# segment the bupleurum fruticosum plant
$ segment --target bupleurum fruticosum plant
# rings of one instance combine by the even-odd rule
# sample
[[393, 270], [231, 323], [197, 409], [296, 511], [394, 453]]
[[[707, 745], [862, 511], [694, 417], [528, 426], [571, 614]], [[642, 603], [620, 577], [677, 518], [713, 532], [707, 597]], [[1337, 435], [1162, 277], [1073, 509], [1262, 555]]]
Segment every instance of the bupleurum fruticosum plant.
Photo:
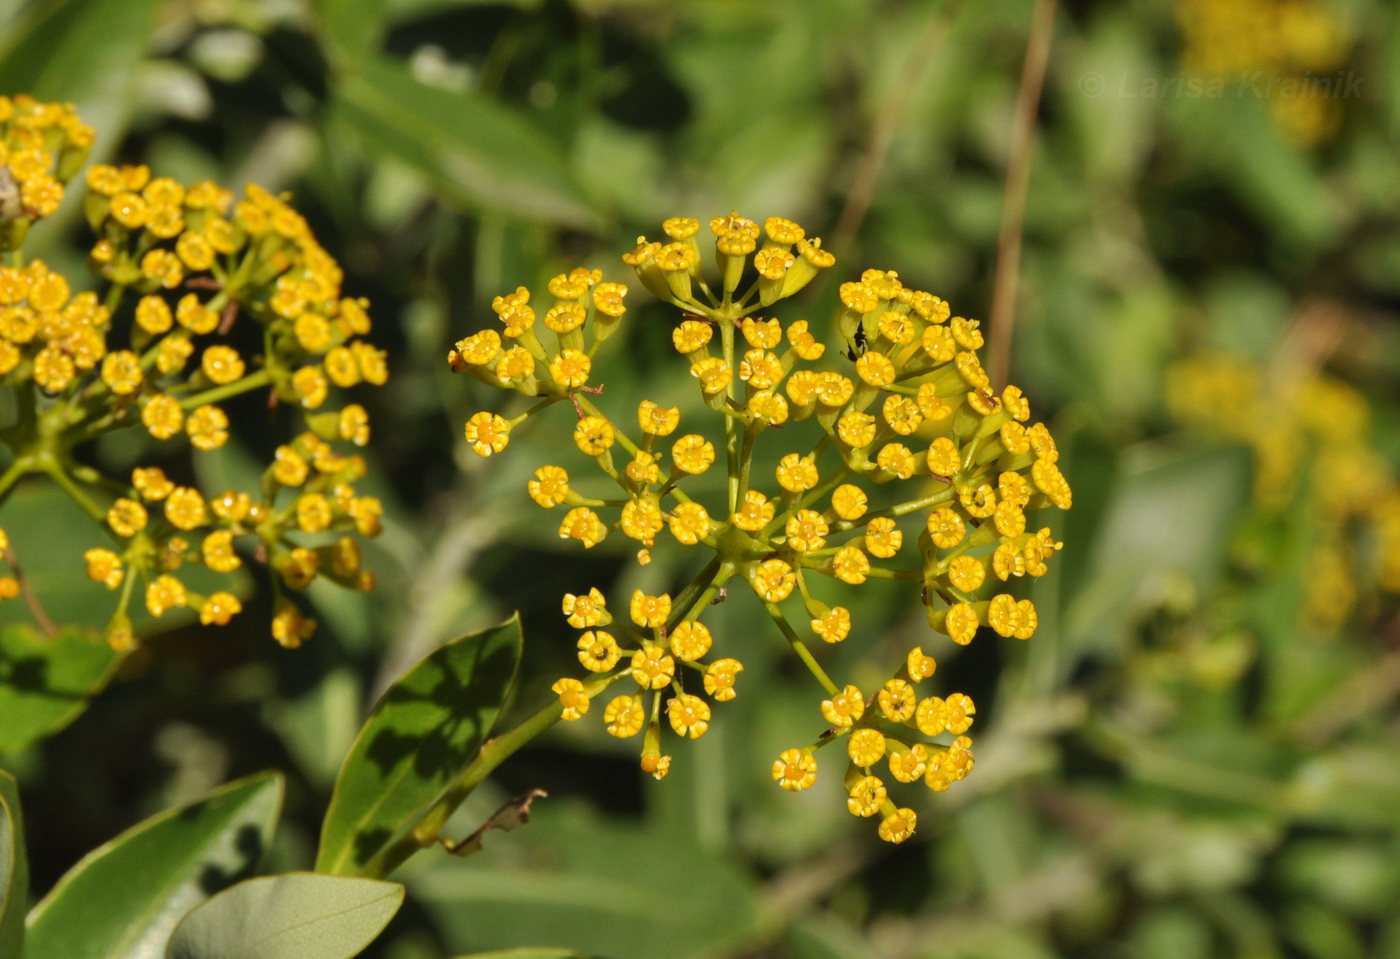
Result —
[[[640, 765], [659, 778], [666, 774], [661, 716], [681, 738], [702, 736], [711, 718], [710, 702], [734, 699], [742, 663], [732, 655], [711, 655], [714, 637], [700, 618], [730, 580], [743, 580], [827, 694], [819, 713], [829, 728], [807, 746], [785, 750], [772, 766], [773, 777], [785, 790], [805, 790], [816, 780], [818, 751], [844, 739], [848, 760], [844, 781], [854, 815], [881, 816], [880, 837], [898, 843], [914, 832], [916, 813], [893, 802], [875, 767], [884, 759], [893, 778], [943, 791], [971, 770], [972, 699], [960, 693], [920, 698], [918, 687], [935, 673], [935, 659], [916, 647], [888, 682], [873, 692], [833, 681], [813, 656], [804, 635], [839, 644], [854, 628], [847, 609], [820, 598], [822, 577], [852, 588], [876, 577], [918, 585], [932, 628], [965, 645], [983, 625], [1006, 637], [1030, 638], [1038, 622], [1031, 602], [994, 589], [1016, 577], [1042, 575], [1058, 544], [1047, 529], [1029, 530], [1025, 513], [1051, 504], [1068, 509], [1071, 498], [1051, 435], [1042, 424], [1028, 425], [1030, 406], [1014, 385], [995, 395], [976, 355], [983, 342], [976, 321], [949, 317], [949, 307], [937, 296], [903, 287], [895, 273], [872, 270], [842, 287], [837, 325], [850, 345], [843, 373], [806, 323], [759, 316], [833, 265], [834, 257], [791, 221], [770, 217], [763, 226], [734, 214], [712, 220], [718, 288], [704, 279], [698, 221], [678, 217], [662, 225], [670, 243], [645, 241], [623, 258], [650, 292], [682, 311], [672, 336], [711, 411], [721, 420], [728, 495], [723, 503], [700, 503], [685, 492], [686, 480], [713, 467], [717, 444], [699, 433], [681, 431], [679, 410], [644, 401], [635, 413], [639, 439], [596, 407], [589, 384], [592, 356], [620, 324], [627, 287], [579, 269], [549, 282], [551, 301], [540, 317], [525, 287], [494, 300], [503, 330], [484, 329], [458, 343], [448, 358], [453, 369], [536, 401], [511, 419], [485, 410], [467, 420], [465, 439], [480, 456], [499, 453], [524, 419], [565, 400], [578, 412], [573, 440], [622, 491], [618, 499], [587, 499], [574, 490], [563, 467], [540, 466], [527, 488], [539, 505], [566, 510], [558, 534], [592, 548], [615, 530], [639, 542], [642, 563], [664, 529], [682, 546], [703, 546], [715, 555], [677, 596], [633, 594], [624, 613], [616, 615], [599, 589], [563, 598], [563, 614], [580, 633], [578, 659], [593, 677], [560, 679], [555, 685], [562, 719], [579, 719], [609, 686], [630, 678], [639, 689], [612, 698], [601, 711], [609, 733], [625, 738], [644, 732]], [[774, 428], [813, 416], [823, 432], [812, 448], [783, 455], [770, 485], [751, 471], [756, 444], [793, 435]]]
[[[66, 184], [80, 170], [94, 136], [70, 108], [19, 97], [0, 97], [0, 236], [7, 262], [0, 270], [0, 376], [16, 397], [17, 419], [0, 433], [11, 459], [0, 480], [0, 498], [28, 474], [48, 475], [102, 526], [109, 540], [84, 555], [88, 576], [120, 594], [107, 639], [120, 649], [135, 641], [127, 611], [139, 581], [148, 612], [158, 617], [174, 607], [190, 607], [205, 624], [226, 624], [242, 605], [231, 590], [197, 596], [176, 574], [188, 562], [230, 575], [242, 565], [239, 547], [270, 564], [277, 601], [271, 632], [282, 645], [296, 646], [315, 628], [283, 590], [303, 590], [318, 574], [356, 590], [373, 586], [352, 533], [373, 537], [380, 529], [381, 504], [352, 487], [365, 470], [362, 457], [335, 452], [332, 442], [367, 443], [369, 416], [358, 403], [327, 409], [331, 389], [386, 382], [385, 354], [359, 339], [371, 330], [365, 301], [341, 297], [342, 270], [285, 200], [249, 184], [243, 201], [208, 181], [185, 187], [142, 166], [95, 166], [88, 171], [84, 212], [97, 237], [88, 262], [107, 289], [75, 294], [68, 280], [36, 260], [25, 263], [22, 244], [32, 222], [57, 210]], [[157, 467], [137, 467], [128, 477], [112, 478], [75, 458], [74, 451], [112, 431], [138, 427], [163, 443], [186, 442], [196, 450], [216, 450], [228, 440], [229, 420], [219, 403], [260, 388], [272, 391], [269, 400], [299, 408], [308, 430], [277, 451], [257, 491], [226, 491], [207, 499], [198, 489], [176, 485]], [[262, 354], [246, 358], [222, 340], [236, 322], [261, 327]]]

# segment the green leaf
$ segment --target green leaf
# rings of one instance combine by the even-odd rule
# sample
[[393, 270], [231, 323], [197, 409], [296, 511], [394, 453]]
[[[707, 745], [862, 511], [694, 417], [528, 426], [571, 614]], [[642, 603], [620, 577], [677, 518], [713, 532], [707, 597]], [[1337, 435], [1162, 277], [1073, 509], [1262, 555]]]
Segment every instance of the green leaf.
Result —
[[513, 686], [523, 647], [518, 614], [499, 626], [461, 637], [434, 651], [389, 689], [372, 712], [341, 769], [324, 823], [316, 871], [344, 875], [357, 873], [411, 823], [411, 818], [425, 809], [475, 756], [498, 716], [500, 708]]
[[101, 156], [120, 139], [133, 72], [143, 58], [153, 22], [154, 0], [39, 0], [0, 39], [0, 91], [11, 94], [26, 91], [43, 100], [73, 101], [85, 121], [97, 128], [99, 136], [94, 155]]
[[337, 877], [308, 873], [291, 873], [248, 880], [220, 893], [191, 912], [176, 929], [166, 953], [168, 959], [350, 959], [371, 943], [397, 912], [404, 898], [404, 887], [399, 884], [360, 878]]
[[556, 223], [582, 227], [594, 225], [595, 217], [566, 166], [560, 145], [518, 111], [478, 94], [457, 94], [423, 84], [393, 60], [366, 55], [336, 86], [334, 102], [338, 115], [354, 129], [370, 149], [393, 156], [423, 173], [450, 202], [475, 210], [482, 207]]
[[65, 629], [52, 638], [45, 638], [29, 625], [12, 625], [0, 629], [0, 755], [12, 754], [67, 725], [85, 709], [91, 697], [103, 688], [122, 658], [100, 638], [81, 630]]
[[196, 803], [156, 815], [92, 852], [69, 871], [29, 915], [25, 959], [159, 959], [179, 918], [213, 894], [253, 874], [269, 844], [281, 806], [284, 782], [276, 773], [263, 773], [228, 784]]
[[17, 784], [8, 773], [0, 770], [0, 957], [17, 957], [23, 954], [24, 916], [27, 907], [28, 885], [28, 871], [22, 815]]
[[523, 948], [477, 953], [459, 957], [457, 959], [587, 959], [584, 954], [565, 949], [523, 947]]
[[356, 59], [374, 53], [379, 45], [384, 25], [384, 0], [312, 0], [311, 7], [319, 30], [328, 44], [331, 58], [343, 67]]
[[438, 858], [407, 879], [414, 899], [433, 919], [450, 954], [514, 948], [526, 937], [538, 948], [550, 947], [614, 959], [696, 959], [741, 953], [741, 946], [761, 934], [762, 920], [755, 882], [745, 869], [721, 852], [698, 848], [694, 836], [603, 816], [581, 803], [562, 800], [537, 807], [529, 827], [493, 839], [480, 854], [465, 860]]

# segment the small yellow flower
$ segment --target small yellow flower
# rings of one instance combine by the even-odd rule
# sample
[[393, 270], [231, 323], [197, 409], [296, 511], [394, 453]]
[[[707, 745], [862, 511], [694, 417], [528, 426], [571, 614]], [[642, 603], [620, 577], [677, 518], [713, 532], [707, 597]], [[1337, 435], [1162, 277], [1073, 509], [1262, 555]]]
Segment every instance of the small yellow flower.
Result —
[[642, 689], [662, 689], [671, 683], [674, 677], [675, 669], [675, 660], [659, 646], [648, 645], [633, 654], [630, 665], [631, 676]]
[[948, 577], [953, 587], [964, 593], [971, 594], [980, 588], [985, 578], [985, 568], [981, 560], [972, 556], [963, 555], [953, 560], [948, 569]]
[[868, 351], [859, 357], [856, 363], [856, 370], [862, 381], [870, 386], [884, 387], [894, 383], [897, 373], [895, 367], [888, 357], [881, 353], [874, 351]]
[[505, 419], [496, 414], [482, 411], [469, 418], [465, 427], [465, 438], [473, 452], [480, 456], [485, 457], [501, 451], [507, 446], [509, 441], [510, 427]]
[[775, 517], [775, 507], [763, 494], [755, 490], [749, 490], [740, 509], [732, 518], [734, 525], [743, 530], [750, 532], [759, 532]]
[[863, 696], [859, 688], [853, 685], [847, 685], [841, 692], [822, 702], [821, 711], [824, 718], [835, 727], [842, 728], [850, 726], [864, 714], [865, 705]]
[[557, 680], [550, 689], [558, 695], [562, 708], [562, 719], [569, 721], [577, 720], [588, 712], [590, 704], [589, 698], [582, 682], [575, 678], [565, 677]]
[[868, 522], [864, 536], [865, 550], [877, 558], [887, 559], [895, 556], [902, 545], [903, 535], [891, 518], [878, 517]]
[[205, 625], [227, 625], [233, 616], [238, 614], [242, 609], [241, 602], [231, 593], [224, 591], [220, 591], [213, 594], [205, 601], [200, 610], [200, 622]]
[[937, 666], [935, 659], [923, 653], [921, 647], [915, 647], [907, 654], [906, 665], [911, 681], [916, 683], [924, 679], [930, 678], [935, 673]]
[[860, 518], [867, 510], [867, 498], [865, 493], [857, 487], [851, 484], [842, 484], [832, 493], [832, 508], [838, 517], [847, 521], [854, 521]]
[[668, 705], [667, 713], [672, 729], [679, 735], [697, 739], [707, 731], [711, 713], [710, 706], [700, 698], [691, 694], [682, 694], [673, 698]]
[[146, 607], [153, 616], [159, 617], [172, 608], [186, 606], [187, 596], [185, 588], [179, 580], [167, 574], [163, 574], [152, 580], [146, 589], [145, 600]]
[[957, 603], [947, 611], [945, 623], [948, 633], [954, 642], [965, 645], [971, 642], [975, 635], [978, 625], [978, 619], [976, 611], [967, 603]]
[[578, 422], [574, 432], [574, 441], [580, 451], [591, 456], [599, 456], [606, 452], [615, 442], [615, 433], [611, 424], [606, 419], [596, 416], [588, 416]]
[[917, 822], [917, 815], [914, 810], [907, 808], [899, 808], [882, 821], [878, 830], [880, 838], [886, 841], [897, 844], [904, 842], [914, 833]]
[[593, 672], [607, 672], [614, 668], [621, 654], [616, 642], [610, 634], [602, 630], [589, 630], [582, 635], [577, 643], [579, 661], [587, 669]]
[[563, 597], [562, 610], [571, 626], [578, 629], [590, 628], [611, 623], [611, 617], [606, 608], [606, 600], [604, 594], [595, 587], [586, 595], [576, 595], [568, 592]]
[[144, 378], [139, 358], [134, 352], [122, 350], [107, 354], [103, 360], [101, 374], [102, 381], [116, 394], [122, 396], [129, 395], [139, 389]]
[[816, 486], [819, 476], [814, 460], [811, 456], [805, 456], [793, 453], [783, 457], [776, 470], [776, 477], [780, 486], [789, 492], [800, 493], [811, 489]]
[[142, 411], [141, 418], [149, 433], [158, 440], [168, 440], [179, 432], [184, 423], [184, 414], [179, 401], [167, 394], [157, 394], [148, 401]]
[[671, 534], [684, 545], [694, 545], [710, 533], [710, 520], [707, 512], [703, 506], [696, 502], [678, 504], [667, 519]]
[[935, 546], [941, 549], [952, 549], [961, 543], [966, 533], [966, 527], [960, 516], [950, 508], [939, 508], [929, 515], [927, 522], [927, 528]]
[[836, 606], [820, 617], [812, 620], [810, 624], [814, 632], [827, 643], [836, 643], [845, 639], [849, 634], [851, 626], [851, 620], [849, 611], [842, 607]]
[[110, 507], [107, 514], [107, 524], [118, 537], [128, 538], [133, 536], [147, 525], [148, 515], [144, 505], [134, 500], [119, 497]]
[[854, 815], [868, 818], [879, 812], [887, 797], [887, 790], [880, 779], [872, 775], [865, 775], [853, 782], [848, 791], [847, 808]]
[[577, 540], [587, 548], [595, 546], [605, 538], [608, 531], [607, 527], [593, 511], [586, 507], [576, 507], [566, 514], [560, 526], [559, 532], [560, 538]]
[[235, 349], [221, 345], [213, 345], [206, 349], [202, 358], [201, 367], [205, 375], [216, 384], [229, 384], [241, 378], [245, 371], [245, 363]]
[[693, 662], [705, 656], [711, 648], [712, 637], [707, 627], [702, 623], [687, 620], [679, 624], [669, 635], [669, 645], [675, 656], [684, 661]]
[[534, 478], [528, 482], [527, 486], [530, 497], [539, 505], [546, 508], [552, 508], [565, 500], [569, 493], [568, 474], [563, 468], [554, 466], [544, 466], [535, 471]]
[[785, 529], [788, 546], [798, 553], [819, 550], [823, 547], [829, 527], [823, 516], [812, 510], [802, 509], [788, 519]]
[[633, 460], [626, 466], [625, 473], [632, 482], [642, 486], [652, 485], [659, 481], [660, 471], [655, 455], [643, 450], [639, 450]]
[[110, 550], [100, 548], [88, 549], [84, 554], [87, 575], [91, 580], [102, 583], [111, 591], [121, 585], [125, 573], [121, 558]]
[[708, 323], [692, 320], [687, 320], [678, 325], [672, 335], [674, 348], [679, 352], [686, 355], [690, 355], [703, 350], [712, 338], [712, 328]]
[[706, 669], [703, 679], [704, 690], [717, 701], [723, 702], [733, 700], [737, 694], [734, 688], [738, 673], [744, 670], [743, 664], [733, 658], [724, 658], [711, 663]]
[[788, 339], [794, 351], [801, 360], [814, 361], [822, 356], [825, 350], [824, 344], [819, 343], [809, 331], [808, 321], [800, 320], [789, 325], [787, 333]]
[[750, 346], [764, 350], [772, 350], [781, 342], [782, 334], [781, 325], [776, 318], [765, 320], [752, 317], [745, 317], [741, 325], [741, 330], [746, 341]]
[[292, 603], [286, 602], [278, 608], [274, 614], [271, 626], [271, 632], [275, 641], [285, 648], [297, 648], [314, 634], [317, 624], [315, 620], [304, 618]]
[[215, 530], [205, 537], [201, 549], [205, 565], [217, 572], [229, 573], [241, 566], [241, 560], [235, 553], [233, 547], [233, 533], [229, 530]]
[[191, 530], [205, 523], [207, 518], [206, 505], [203, 497], [198, 490], [187, 487], [176, 487], [164, 500], [164, 512], [168, 521], [177, 528], [183, 530]]
[[691, 375], [699, 379], [703, 392], [707, 395], [713, 396], [722, 392], [727, 388], [732, 378], [732, 371], [728, 364], [720, 357], [704, 357], [690, 367]]
[[848, 545], [840, 549], [832, 559], [832, 573], [839, 579], [851, 585], [858, 585], [865, 582], [871, 568], [869, 560], [863, 551], [857, 547]]
[[772, 768], [773, 779], [786, 791], [800, 791], [808, 788], [815, 783], [817, 772], [817, 764], [810, 752], [799, 749], [789, 749], [781, 753], [779, 759], [774, 762]]
[[649, 628], [659, 628], [664, 626], [671, 610], [671, 597], [666, 594], [655, 596], [645, 594], [640, 590], [635, 590], [631, 598], [629, 611], [632, 620], [636, 625]]
[[960, 693], [951, 693], [945, 701], [946, 718], [944, 722], [947, 730], [955, 735], [960, 735], [966, 732], [973, 722], [972, 717], [976, 712], [974, 703], [970, 697]]
[[607, 731], [610, 735], [621, 738], [626, 738], [636, 735], [645, 723], [646, 715], [640, 695], [634, 696], [621, 695], [615, 698], [605, 707], [604, 714]]
[[688, 434], [677, 441], [672, 448], [672, 460], [678, 470], [693, 475], [698, 475], [706, 471], [715, 460], [715, 450], [714, 445], [700, 435]]
[[878, 730], [870, 728], [857, 729], [849, 736], [848, 753], [852, 762], [858, 767], [867, 768], [874, 765], [885, 753], [885, 737]]
[[358, 404], [349, 404], [340, 411], [337, 422], [337, 432], [341, 439], [351, 442], [355, 445], [364, 447], [370, 440], [370, 425], [369, 416], [366, 410]]
[[557, 385], [570, 390], [577, 389], [587, 383], [591, 370], [591, 361], [586, 353], [572, 349], [564, 349], [549, 365], [551, 377]]
[[896, 678], [887, 681], [880, 691], [877, 698], [881, 712], [893, 722], [901, 723], [914, 716], [916, 705], [916, 694], [911, 684], [904, 680]]
[[675, 407], [667, 409], [647, 400], [640, 402], [638, 410], [638, 417], [640, 429], [645, 433], [657, 436], [668, 436], [678, 427], [680, 416], [679, 409]]
[[875, 440], [877, 426], [875, 418], [868, 414], [860, 412], [852, 412], [844, 415], [837, 421], [837, 434], [841, 441], [854, 449], [864, 448]]
[[929, 471], [936, 475], [948, 478], [956, 474], [960, 467], [960, 461], [959, 450], [952, 440], [945, 437], [938, 437], [932, 443], [927, 453], [927, 464]]
[[203, 405], [194, 410], [187, 419], [185, 428], [192, 444], [195, 448], [206, 451], [220, 448], [227, 442], [229, 421], [222, 409], [212, 405]]
[[752, 584], [755, 591], [765, 601], [775, 603], [783, 601], [791, 594], [795, 586], [796, 578], [791, 566], [782, 560], [777, 558], [764, 561], [755, 568], [752, 575]]
[[322, 532], [329, 527], [334, 518], [333, 511], [330, 502], [322, 493], [307, 493], [297, 498], [295, 507], [297, 526], [303, 532], [310, 534]]

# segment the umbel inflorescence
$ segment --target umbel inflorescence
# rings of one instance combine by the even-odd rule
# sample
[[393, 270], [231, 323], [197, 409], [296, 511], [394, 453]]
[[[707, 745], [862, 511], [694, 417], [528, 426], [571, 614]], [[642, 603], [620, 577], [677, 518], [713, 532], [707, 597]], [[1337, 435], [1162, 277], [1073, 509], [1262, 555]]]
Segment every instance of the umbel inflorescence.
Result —
[[[205, 624], [226, 624], [242, 607], [231, 587], [199, 596], [177, 574], [186, 563], [230, 575], [243, 564], [239, 548], [270, 564], [278, 599], [271, 632], [280, 643], [295, 647], [315, 628], [283, 591], [304, 589], [318, 574], [356, 590], [373, 586], [353, 535], [376, 536], [382, 507], [352, 487], [366, 469], [360, 456], [337, 452], [333, 444], [365, 445], [371, 429], [365, 408], [355, 403], [332, 407], [330, 395], [361, 383], [382, 384], [388, 377], [384, 353], [360, 339], [371, 331], [366, 302], [341, 296], [342, 271], [284, 199], [250, 184], [242, 201], [209, 181], [184, 186], [143, 166], [94, 166], [87, 172], [86, 218], [97, 236], [88, 263], [106, 290], [75, 293], [68, 279], [36, 260], [26, 262], [21, 244], [32, 222], [56, 210], [66, 184], [81, 167], [93, 134], [64, 106], [0, 97], [0, 230], [7, 262], [0, 270], [0, 374], [17, 399], [17, 418], [0, 436], [11, 457], [0, 481], [0, 498], [31, 473], [49, 476], [104, 528], [108, 540], [83, 556], [89, 577], [121, 593], [107, 636], [120, 649], [134, 642], [128, 609], [139, 582], [147, 610], [157, 617], [175, 607], [191, 607]], [[118, 429], [142, 429], [163, 445], [185, 443], [199, 451], [217, 450], [229, 439], [229, 420], [220, 403], [253, 390], [269, 390], [269, 404], [297, 408], [307, 429], [277, 451], [257, 490], [205, 494], [173, 482], [155, 465], [118, 477], [106, 476], [74, 455], [87, 444]], [[256, 324], [262, 352], [245, 357], [226, 340], [237, 325]]]
[[[1047, 529], [1029, 529], [1026, 512], [1048, 505], [1069, 508], [1071, 497], [1052, 438], [1014, 385], [995, 394], [977, 356], [983, 340], [976, 322], [955, 316], [938, 296], [904, 287], [895, 273], [871, 270], [841, 287], [837, 326], [848, 342], [843, 363], [802, 319], [786, 323], [763, 314], [834, 264], [834, 257], [792, 221], [774, 217], [759, 225], [735, 214], [710, 221], [718, 280], [713, 287], [702, 269], [699, 221], [677, 217], [662, 224], [669, 242], [640, 241], [623, 259], [649, 291], [681, 312], [672, 336], [724, 438], [683, 430], [679, 410], [648, 401], [614, 421], [592, 402], [591, 359], [624, 315], [627, 287], [582, 269], [552, 279], [546, 306], [522, 288], [493, 301], [503, 329], [485, 329], [459, 342], [448, 357], [453, 369], [535, 400], [516, 416], [480, 411], [466, 423], [466, 441], [482, 457], [499, 453], [524, 419], [563, 401], [577, 412], [573, 440], [620, 489], [617, 499], [585, 499], [561, 466], [542, 465], [527, 486], [536, 504], [565, 510], [558, 534], [591, 548], [616, 531], [639, 542], [644, 564], [659, 535], [713, 553], [708, 565], [675, 596], [636, 593], [617, 611], [599, 589], [563, 597], [563, 614], [579, 632], [578, 659], [593, 676], [556, 682], [563, 719], [579, 719], [609, 686], [630, 678], [638, 689], [612, 698], [601, 711], [609, 733], [622, 738], [644, 732], [641, 767], [662, 778], [671, 760], [662, 750], [662, 713], [677, 736], [695, 738], [707, 731], [713, 702], [733, 700], [742, 665], [732, 644], [716, 640], [701, 618], [726, 583], [742, 579], [825, 691], [818, 712], [828, 728], [809, 745], [785, 750], [772, 766], [773, 777], [785, 790], [805, 790], [816, 780], [818, 751], [844, 740], [848, 806], [856, 816], [881, 816], [880, 836], [898, 843], [913, 833], [916, 813], [891, 801], [877, 767], [883, 760], [894, 779], [944, 790], [974, 765], [968, 731], [976, 707], [966, 695], [920, 696], [919, 687], [935, 673], [935, 658], [915, 647], [884, 686], [872, 691], [834, 681], [813, 656], [807, 641], [844, 642], [854, 629], [850, 613], [826, 589], [856, 587], [874, 578], [905, 581], [919, 590], [931, 628], [964, 645], [985, 625], [1004, 637], [1030, 638], [1038, 622], [1033, 604], [1001, 590], [1012, 578], [1042, 575], [1058, 544]], [[783, 454], [771, 478], [753, 471], [754, 450], [761, 442], [790, 443], [794, 431], [775, 428], [812, 417], [821, 427], [815, 445]], [[723, 502], [702, 502], [686, 493], [687, 482], [722, 459], [728, 478]]]

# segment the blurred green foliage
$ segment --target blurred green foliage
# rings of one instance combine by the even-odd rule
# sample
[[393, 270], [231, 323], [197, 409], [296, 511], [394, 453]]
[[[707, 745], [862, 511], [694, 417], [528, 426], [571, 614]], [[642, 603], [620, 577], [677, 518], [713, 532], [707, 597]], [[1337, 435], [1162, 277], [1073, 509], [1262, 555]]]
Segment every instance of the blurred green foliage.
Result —
[[[656, 784], [600, 729], [558, 728], [501, 769], [453, 820], [463, 836], [514, 793], [546, 788], [528, 828], [487, 837], [485, 853], [466, 861], [428, 852], [404, 871], [410, 900], [367, 956], [436, 959], [482, 950], [547, 945], [615, 959], [768, 956], [802, 959], [1039, 959], [1043, 957], [1400, 959], [1400, 660], [1395, 601], [1374, 596], [1335, 630], [1316, 630], [1299, 614], [1310, 576], [1295, 547], [1315, 534], [1308, 509], [1261, 510], [1251, 499], [1251, 451], [1174, 425], [1163, 395], [1167, 367], [1180, 356], [1224, 350], [1266, 367], [1309, 331], [1304, 301], [1325, 300], [1342, 319], [1306, 360], [1355, 384], [1371, 402], [1370, 443], [1393, 462], [1400, 456], [1400, 12], [1379, 0], [1318, 0], [1342, 43], [1326, 70], [1348, 79], [1326, 122], [1300, 128], [1284, 105], [1231, 77], [1219, 95], [1192, 95], [1185, 19], [1169, 0], [1073, 0], [1058, 11], [1031, 183], [1013, 369], [1042, 415], [1053, 414], [1077, 500], [1056, 531], [1067, 549], [1032, 593], [1043, 625], [1028, 645], [987, 636], [940, 659], [946, 682], [978, 700], [978, 769], [956, 789], [927, 800], [914, 841], [887, 849], [843, 813], [832, 781], [790, 796], [767, 781], [770, 758], [811, 726], [811, 692], [786, 658], [755, 642], [742, 695]], [[891, 0], [3, 0], [0, 90], [74, 101], [101, 133], [95, 158], [148, 163], [160, 174], [293, 189], [323, 243], [347, 266], [346, 290], [371, 297], [394, 377], [376, 397], [369, 491], [384, 498], [386, 534], [366, 552], [382, 586], [373, 595], [309, 591], [323, 628], [306, 648], [284, 652], [264, 636], [265, 592], [233, 627], [152, 633], [79, 721], [39, 747], [4, 744], [23, 793], [36, 898], [79, 857], [142, 818], [270, 765], [287, 771], [287, 816], [270, 855], [271, 869], [308, 868], [335, 772], [377, 693], [447, 638], [521, 610], [526, 638], [518, 711], [534, 706], [574, 653], [556, 601], [566, 589], [664, 589], [681, 574], [665, 557], [639, 569], [608, 543], [586, 556], [563, 548], [522, 492], [550, 443], [525, 432], [486, 468], [462, 453], [461, 422], [487, 400], [442, 362], [449, 343], [485, 325], [491, 296], [582, 262], [626, 281], [616, 255], [666, 215], [789, 215], [836, 241], [842, 278], [874, 265], [945, 297], [961, 314], [986, 315], [1029, 0], [952, 4]], [[86, 521], [23, 489], [0, 515], [37, 588], [72, 621], [100, 627], [104, 600], [74, 558], [89, 544]], [[594, 374], [618, 409], [643, 397], [688, 408], [661, 314], [638, 308], [626, 343]], [[874, 587], [852, 615], [870, 627], [830, 653], [845, 675], [873, 669], [927, 626]], [[86, 242], [70, 209], [46, 223], [33, 251], [78, 276]], [[208, 491], [249, 470], [247, 449], [197, 455], [196, 478]], [[1226, 38], [1261, 47], [1249, 11], [1289, 4], [1220, 0]], [[229, 407], [264, 455], [285, 438], [255, 401]], [[158, 458], [127, 434], [94, 452], [112, 469]], [[710, 628], [744, 636], [767, 626], [739, 603], [717, 607]], [[873, 166], [873, 198], [866, 213], [845, 203]], [[6, 663], [28, 639], [7, 627], [0, 645]], [[824, 318], [831, 289], [811, 291], [812, 316]], [[4, 624], [26, 619], [22, 603], [5, 604]], [[895, 120], [886, 152], [871, 131]]]

